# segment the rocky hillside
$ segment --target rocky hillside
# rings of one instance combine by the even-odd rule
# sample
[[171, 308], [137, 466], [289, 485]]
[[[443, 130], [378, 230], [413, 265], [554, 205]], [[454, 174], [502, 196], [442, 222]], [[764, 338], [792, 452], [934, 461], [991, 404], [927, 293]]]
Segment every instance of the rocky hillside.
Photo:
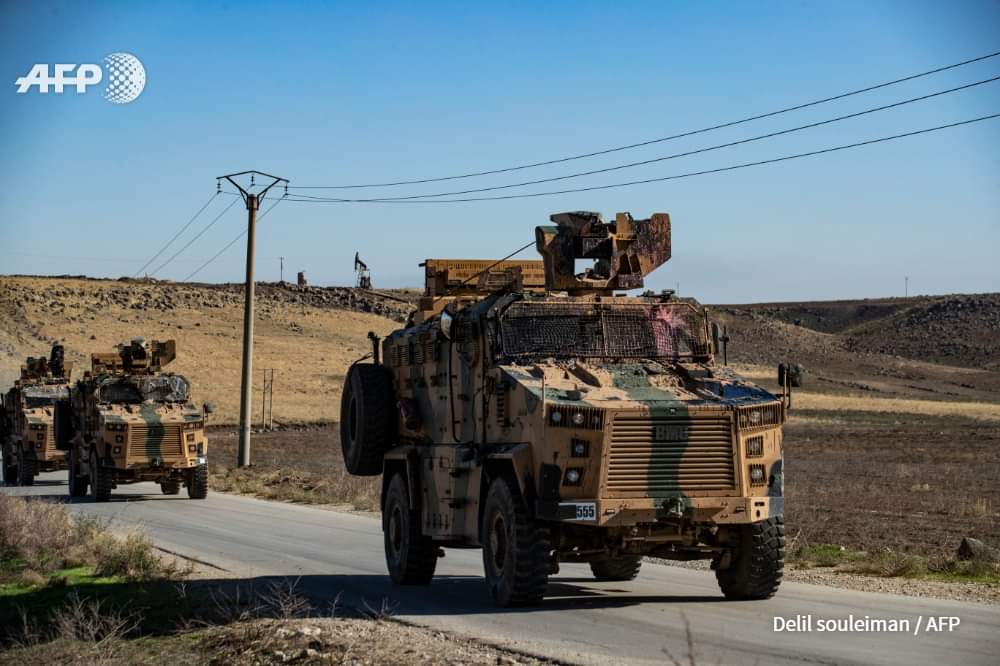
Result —
[[1000, 369], [1000, 293], [876, 300], [715, 306], [716, 310], [732, 321], [746, 343], [738, 353], [749, 362], [771, 362], [787, 352], [799, 355], [826, 355], [832, 352], [879, 354], [970, 368]]
[[[15, 379], [26, 356], [47, 354], [52, 343], [63, 343], [78, 373], [88, 367], [91, 352], [112, 350], [116, 344], [136, 336], [161, 340], [173, 338], [178, 342], [178, 359], [168, 368], [191, 378], [197, 399], [216, 403], [219, 422], [233, 422], [237, 413], [242, 332], [243, 291], [241, 285], [203, 285], [137, 280], [100, 280], [76, 278], [0, 277], [0, 389], [5, 390]], [[259, 383], [262, 368], [276, 369], [274, 418], [286, 421], [334, 420], [345, 367], [371, 349], [365, 334], [371, 329], [382, 335], [399, 326], [411, 309], [405, 294], [397, 296], [345, 288], [300, 287], [286, 284], [258, 284], [255, 338], [255, 383]]]

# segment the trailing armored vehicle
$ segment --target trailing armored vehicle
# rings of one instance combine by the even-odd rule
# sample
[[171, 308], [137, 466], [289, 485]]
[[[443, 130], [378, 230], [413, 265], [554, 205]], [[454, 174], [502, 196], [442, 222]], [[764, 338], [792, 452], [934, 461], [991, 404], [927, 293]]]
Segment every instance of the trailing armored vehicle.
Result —
[[386, 562], [392, 579], [399, 584], [429, 584], [444, 547], [482, 547], [486, 582], [498, 605], [534, 604], [543, 597], [548, 578], [567, 562], [588, 563], [597, 580], [626, 581], [638, 575], [643, 555], [676, 560], [710, 559], [723, 594], [730, 599], [765, 599], [775, 594], [782, 578], [784, 559], [782, 428], [790, 402], [787, 375], [777, 396], [715, 363], [716, 354], [728, 339], [696, 301], [668, 293], [628, 296], [619, 292], [643, 287], [643, 277], [670, 258], [670, 217], [661, 213], [640, 221], [623, 212], [608, 224], [596, 212], [553, 214], [554, 225], [536, 228], [536, 246], [544, 261], [426, 261], [426, 292], [408, 326], [381, 340], [371, 333], [373, 363], [355, 363], [346, 377], [341, 406], [342, 447], [347, 470], [356, 475], [382, 475], [382, 511]]
[[3, 459], [2, 472], [4, 484], [31, 486], [37, 473], [66, 469], [66, 454], [55, 447], [53, 418], [56, 403], [67, 398], [72, 364], [64, 360], [64, 348], [60, 345], [53, 345], [49, 357], [28, 357], [20, 372], [20, 378], [0, 400], [0, 445]]
[[148, 481], [158, 482], [164, 495], [176, 495], [184, 485], [191, 499], [205, 499], [208, 489], [206, 419], [211, 410], [210, 404], [199, 409], [190, 402], [188, 381], [181, 375], [161, 371], [176, 355], [175, 341], [145, 343], [142, 338], [135, 338], [130, 343], [119, 345], [117, 353], [91, 354], [92, 368], [71, 390], [70, 400], [59, 403], [56, 419], [58, 444], [69, 451], [69, 493], [71, 497], [84, 497], [89, 490], [95, 501], [106, 502], [117, 485]]

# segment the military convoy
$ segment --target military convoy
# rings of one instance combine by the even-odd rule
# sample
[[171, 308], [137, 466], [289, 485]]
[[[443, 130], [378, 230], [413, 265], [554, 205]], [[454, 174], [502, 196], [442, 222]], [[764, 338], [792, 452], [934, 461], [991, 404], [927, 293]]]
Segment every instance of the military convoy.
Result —
[[67, 399], [72, 364], [64, 360], [64, 348], [60, 345], [53, 345], [49, 357], [28, 357], [20, 372], [20, 378], [10, 390], [0, 398], [0, 448], [2, 452], [2, 477], [5, 484], [31, 486], [37, 473], [65, 469], [67, 455], [55, 446], [53, 421], [56, 402]]
[[791, 399], [787, 373], [779, 373], [782, 390], [776, 396], [714, 361], [727, 339], [698, 303], [667, 292], [630, 297], [619, 292], [643, 287], [643, 278], [670, 258], [670, 217], [661, 213], [640, 221], [623, 212], [607, 223], [595, 212], [553, 214], [554, 225], [536, 228], [536, 247], [543, 261], [427, 261], [425, 295], [408, 325], [381, 340], [371, 332], [373, 362], [353, 364], [346, 377], [341, 406], [341, 439], [346, 468], [354, 475], [382, 475], [382, 515], [386, 562], [392, 580], [400, 584], [429, 584], [445, 547], [482, 549], [486, 583], [499, 606], [538, 603], [561, 563], [587, 563], [598, 580], [623, 581], [636, 577], [644, 556], [681, 560], [710, 559], [722, 592], [729, 599], [765, 599], [775, 594], [782, 578], [784, 559], [782, 428]]
[[92, 354], [90, 372], [72, 388], [69, 400], [58, 403], [56, 411], [56, 444], [68, 452], [68, 488], [70, 497], [83, 497], [89, 492], [95, 501], [105, 502], [117, 485], [148, 481], [158, 482], [164, 495], [176, 495], [184, 485], [191, 499], [205, 499], [208, 489], [206, 419], [212, 408], [207, 404], [200, 409], [191, 403], [188, 382], [183, 376], [161, 370], [176, 357], [175, 341], [145, 343], [142, 338], [137, 338], [112, 353]]

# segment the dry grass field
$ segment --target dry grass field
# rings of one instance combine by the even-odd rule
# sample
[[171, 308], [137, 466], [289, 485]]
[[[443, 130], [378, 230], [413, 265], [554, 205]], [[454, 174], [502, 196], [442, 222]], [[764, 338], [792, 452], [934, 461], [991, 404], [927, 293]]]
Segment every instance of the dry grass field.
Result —
[[[89, 353], [113, 351], [114, 345], [138, 335], [151, 339], [177, 339], [179, 357], [166, 369], [185, 375], [192, 383], [195, 400], [214, 403], [213, 423], [230, 424], [238, 422], [242, 331], [242, 295], [241, 291], [178, 286], [129, 285], [114, 281], [38, 278], [0, 278], [0, 386], [9, 387], [26, 355], [46, 355], [53, 341], [63, 343], [78, 375], [89, 366]], [[260, 391], [263, 368], [275, 369], [273, 416], [279, 423], [301, 423], [337, 419], [342, 378], [349, 364], [371, 350], [365, 334], [373, 330], [381, 336], [399, 325], [376, 314], [302, 304], [265, 296], [259, 300], [255, 334], [254, 377], [254, 419], [260, 419]]]
[[[776, 361], [789, 359], [806, 365], [806, 385], [795, 393], [793, 414], [786, 430], [786, 480], [788, 533], [796, 548], [832, 545], [872, 554], [888, 552], [934, 557], [950, 556], [965, 535], [1000, 546], [1000, 372], [997, 368], [1000, 302], [996, 295], [845, 303], [716, 307], [732, 336], [730, 359], [737, 370], [773, 389]], [[341, 381], [349, 364], [368, 351], [367, 331], [384, 334], [398, 326], [400, 303], [392, 313], [396, 321], [371, 313], [372, 303], [342, 289], [331, 302], [326, 292], [307, 294], [273, 286], [259, 291], [255, 367], [258, 386], [262, 368], [275, 367], [274, 419], [289, 429], [253, 436], [253, 469], [234, 470], [238, 400], [242, 296], [238, 287], [136, 283], [104, 280], [0, 277], [0, 385], [9, 385], [25, 355], [44, 353], [53, 340], [63, 342], [79, 370], [91, 351], [105, 350], [134, 335], [178, 340], [179, 358], [170, 368], [192, 379], [197, 399], [216, 403], [211, 452], [213, 488], [283, 500], [330, 504], [363, 510], [377, 509], [378, 479], [349, 477], [342, 468], [337, 425]], [[942, 334], [948, 341], [946, 351], [932, 353]], [[900, 331], [900, 321], [928, 329]], [[878, 339], [880, 327], [896, 338]], [[926, 360], [945, 355], [947, 363]]]

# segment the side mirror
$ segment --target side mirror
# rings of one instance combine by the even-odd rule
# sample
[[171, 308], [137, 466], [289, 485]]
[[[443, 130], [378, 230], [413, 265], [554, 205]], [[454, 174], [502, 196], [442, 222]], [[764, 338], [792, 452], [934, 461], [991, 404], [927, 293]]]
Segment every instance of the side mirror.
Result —
[[441, 312], [440, 321], [440, 330], [446, 339], [451, 340], [451, 332], [453, 319], [452, 315], [445, 310]]
[[721, 328], [717, 322], [712, 322], [711, 327], [713, 350], [716, 354], [720, 349], [720, 340], [722, 335]]
[[214, 411], [214, 407], [212, 403], [207, 402], [203, 404], [203, 410], [205, 414], [212, 414]]

